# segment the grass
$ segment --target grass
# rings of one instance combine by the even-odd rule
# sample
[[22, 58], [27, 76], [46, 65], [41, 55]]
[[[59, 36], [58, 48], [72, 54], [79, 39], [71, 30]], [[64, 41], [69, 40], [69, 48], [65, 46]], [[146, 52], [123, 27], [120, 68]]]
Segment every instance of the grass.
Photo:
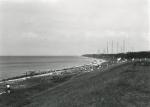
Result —
[[[59, 76], [50, 77], [48, 76], [44, 78], [43, 77], [39, 78], [32, 78], [22, 82], [16, 85], [24, 84], [26, 85], [26, 88], [21, 88], [13, 89], [11, 93], [12, 94], [4, 94], [0, 96], [0, 107], [21, 107], [30, 103], [29, 97], [37, 94], [43, 91], [48, 89], [49, 88], [57, 86], [57, 85], [62, 83], [70, 79], [73, 75], [64, 75], [62, 76], [61, 76], [57, 77]], [[17, 84], [13, 84], [15, 85]]]
[[[119, 65], [115, 65], [104, 71], [105, 72], [98, 71], [86, 73], [74, 76], [71, 79], [67, 77], [63, 79], [64, 78], [58, 79], [54, 77], [56, 81], [51, 82], [49, 81], [44, 87], [45, 80], [41, 85], [41, 83], [35, 87], [31, 87], [30, 89], [18, 90], [17, 91], [17, 95], [14, 91], [14, 95], [5, 95], [0, 97], [0, 103], [2, 107], [8, 106], [15, 107], [24, 107], [22, 106], [31, 107], [150, 107], [150, 63], [145, 61], [141, 62], [127, 63]], [[61, 81], [64, 80], [61, 84], [59, 82]], [[47, 88], [42, 89], [40, 88], [45, 87]], [[53, 84], [58, 83], [57, 85]], [[49, 84], [48, 86], [46, 85]]]
[[130, 63], [124, 65], [112, 67], [104, 72], [97, 72], [89, 73], [82, 75], [74, 77], [74, 78], [63, 85], [47, 91], [35, 97], [31, 97], [32, 101], [32, 103], [26, 106], [29, 107], [149, 107], [150, 105], [150, 66], [146, 66], [138, 64], [134, 64]]

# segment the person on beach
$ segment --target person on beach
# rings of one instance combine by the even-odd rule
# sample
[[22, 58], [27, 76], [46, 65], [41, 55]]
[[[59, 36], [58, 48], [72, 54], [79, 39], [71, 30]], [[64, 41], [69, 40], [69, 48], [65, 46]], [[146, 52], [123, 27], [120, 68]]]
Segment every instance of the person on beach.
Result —
[[8, 95], [11, 91], [10, 85], [8, 84], [6, 84], [6, 93], [8, 93]]

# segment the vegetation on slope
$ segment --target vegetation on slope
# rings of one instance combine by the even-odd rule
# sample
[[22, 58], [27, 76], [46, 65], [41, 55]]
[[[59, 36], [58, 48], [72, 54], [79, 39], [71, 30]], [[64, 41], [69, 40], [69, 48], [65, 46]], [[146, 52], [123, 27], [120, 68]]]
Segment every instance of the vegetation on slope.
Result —
[[92, 72], [80, 75], [75, 77], [62, 85], [56, 87], [48, 90], [36, 96], [31, 97], [30, 100], [31, 101], [29, 105], [25, 105], [28, 107], [150, 107], [150, 63], [142, 62], [134, 62], [112, 67], [107, 70], [103, 72], [95, 71], [97, 72]]
[[[23, 106], [28, 104], [31, 103], [31, 100], [29, 99], [28, 98], [37, 94], [43, 91], [49, 89], [47, 88], [51, 88], [63, 83], [64, 82], [69, 80], [73, 75], [64, 75], [62, 76], [51, 76], [36, 78], [32, 78], [25, 81], [23, 81], [17, 85], [20, 86], [19, 85], [21, 84], [25, 86], [25, 88], [22, 88], [12, 89], [10, 94], [7, 93], [5, 94], [0, 95], [0, 107], [23, 107]], [[16, 85], [18, 84], [16, 84], [14, 84]]]
[[25, 84], [31, 85], [31, 87], [20, 89], [15, 90], [10, 94], [4, 94], [0, 96], [0, 107], [56, 107], [150, 107], [150, 62], [143, 61], [139, 62], [134, 62], [126, 63], [122, 64], [112, 65], [107, 69], [102, 71], [98, 70], [97, 70], [93, 72], [84, 73], [79, 75], [65, 75], [61, 77], [55, 77], [51, 78], [47, 77], [43, 78], [34, 78], [25, 82], [28, 82]]
[[124, 59], [124, 58], [128, 59], [137, 58], [135, 59], [140, 58], [150, 58], [150, 51], [145, 51], [141, 52], [129, 52], [125, 53], [111, 54], [88, 54], [82, 55], [88, 57], [101, 58], [112, 59], [113, 57], [113, 59], [117, 58], [121, 57], [120, 58]]

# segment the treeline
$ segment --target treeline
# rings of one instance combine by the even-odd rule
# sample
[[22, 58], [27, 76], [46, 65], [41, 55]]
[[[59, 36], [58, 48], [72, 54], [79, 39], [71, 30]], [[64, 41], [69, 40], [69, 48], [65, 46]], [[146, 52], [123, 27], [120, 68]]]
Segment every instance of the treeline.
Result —
[[150, 51], [144, 51], [140, 52], [129, 52], [125, 53], [111, 54], [88, 54], [82, 55], [86, 57], [100, 58], [109, 59], [117, 58], [121, 58], [125, 59], [123, 58], [129, 59], [136, 58], [134, 59], [141, 58], [150, 58]]

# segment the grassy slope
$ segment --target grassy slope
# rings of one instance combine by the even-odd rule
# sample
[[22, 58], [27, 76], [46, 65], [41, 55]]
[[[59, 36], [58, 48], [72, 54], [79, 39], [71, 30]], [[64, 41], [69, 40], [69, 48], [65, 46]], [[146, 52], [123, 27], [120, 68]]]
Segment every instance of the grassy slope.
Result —
[[130, 63], [131, 64], [120, 65], [122, 66], [116, 66], [107, 70], [104, 72], [93, 72], [80, 75], [75, 77], [63, 84], [52, 89], [50, 89], [38, 95], [34, 96], [29, 99], [32, 102], [26, 107], [150, 107], [150, 66], [146, 66], [136, 65], [136, 66]]
[[25, 105], [30, 103], [31, 101], [27, 98], [48, 89], [49, 88], [54, 87], [58, 85], [64, 83], [62, 82], [68, 81], [73, 75], [71, 74], [70, 76], [69, 74], [67, 75], [59, 76], [59, 78], [56, 78], [56, 79], [51, 77], [51, 76], [35, 78], [32, 78], [25, 81], [22, 81], [18, 83], [12, 85], [12, 86], [14, 85], [15, 86], [22, 85], [22, 84], [26, 86], [26, 88], [21, 88], [13, 89], [11, 93], [12, 94], [4, 94], [0, 95], [0, 107], [21, 107]]

